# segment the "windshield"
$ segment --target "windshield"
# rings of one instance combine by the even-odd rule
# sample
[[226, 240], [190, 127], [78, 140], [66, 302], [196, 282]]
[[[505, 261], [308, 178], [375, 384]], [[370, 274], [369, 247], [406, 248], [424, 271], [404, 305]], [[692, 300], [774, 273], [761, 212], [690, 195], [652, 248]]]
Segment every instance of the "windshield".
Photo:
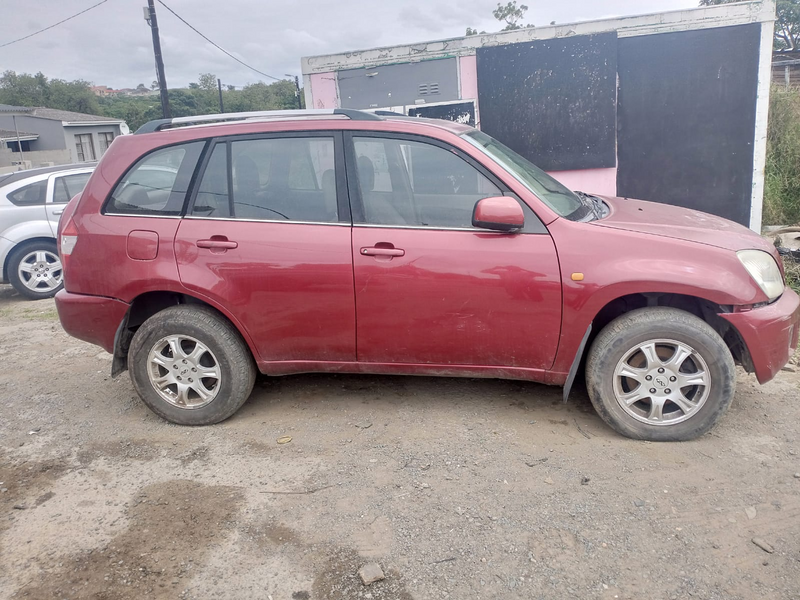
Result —
[[526, 159], [501, 143], [480, 131], [474, 130], [462, 135], [464, 139], [488, 155], [549, 207], [561, 216], [573, 220], [583, 220], [591, 211], [577, 195]]

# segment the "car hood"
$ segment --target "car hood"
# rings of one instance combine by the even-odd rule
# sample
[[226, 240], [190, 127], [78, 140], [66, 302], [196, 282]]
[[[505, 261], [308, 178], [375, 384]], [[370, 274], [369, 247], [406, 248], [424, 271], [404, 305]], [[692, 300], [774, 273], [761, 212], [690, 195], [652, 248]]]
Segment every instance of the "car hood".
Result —
[[610, 207], [610, 214], [605, 218], [592, 222], [593, 225], [643, 233], [670, 238], [690, 241], [736, 251], [746, 249], [760, 249], [775, 255], [775, 248], [763, 238], [749, 229], [735, 222], [703, 212], [670, 205], [631, 199], [601, 196], [602, 200]]

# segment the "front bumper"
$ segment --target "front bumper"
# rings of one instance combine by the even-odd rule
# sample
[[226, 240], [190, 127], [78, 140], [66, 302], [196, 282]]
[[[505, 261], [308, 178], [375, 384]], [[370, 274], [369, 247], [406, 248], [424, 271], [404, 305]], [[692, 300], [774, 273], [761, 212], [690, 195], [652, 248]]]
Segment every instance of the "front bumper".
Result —
[[55, 297], [55, 303], [62, 326], [69, 335], [102, 347], [108, 352], [113, 354], [115, 335], [129, 307], [127, 303], [111, 298], [70, 293], [65, 290], [60, 290]]
[[800, 299], [794, 291], [787, 287], [781, 297], [772, 304], [745, 312], [720, 314], [720, 316], [733, 325], [740, 334], [750, 354], [758, 381], [762, 384], [772, 379], [788, 361], [798, 344], [798, 334], [800, 330]]

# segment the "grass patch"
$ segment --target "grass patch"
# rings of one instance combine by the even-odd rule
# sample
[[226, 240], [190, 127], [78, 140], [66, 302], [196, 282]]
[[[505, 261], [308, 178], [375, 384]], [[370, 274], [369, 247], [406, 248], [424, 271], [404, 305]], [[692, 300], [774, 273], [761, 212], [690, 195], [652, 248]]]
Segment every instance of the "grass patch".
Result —
[[788, 286], [796, 292], [800, 294], [800, 264], [790, 259], [783, 258], [783, 263], [785, 274], [786, 285]]
[[770, 107], [767, 142], [767, 152], [765, 170], [765, 184], [763, 214], [763, 225], [792, 225], [800, 222], [800, 91], [773, 86], [770, 97]]
[[31, 308], [21, 310], [21, 315], [24, 319], [31, 320], [37, 320], [50, 321], [59, 319], [56, 309], [38, 310]]

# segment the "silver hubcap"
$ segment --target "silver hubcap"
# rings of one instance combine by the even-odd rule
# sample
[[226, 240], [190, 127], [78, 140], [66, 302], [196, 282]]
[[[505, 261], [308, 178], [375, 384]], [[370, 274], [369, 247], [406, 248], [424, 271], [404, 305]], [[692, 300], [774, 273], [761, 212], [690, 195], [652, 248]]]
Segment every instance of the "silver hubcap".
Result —
[[711, 387], [711, 380], [706, 362], [693, 348], [681, 342], [667, 339], [656, 339], [642, 343], [629, 350], [618, 363], [614, 372], [614, 393], [617, 401], [624, 411], [638, 421], [653, 425], [672, 425], [686, 420], [695, 414], [707, 400]]
[[24, 256], [18, 267], [18, 275], [23, 284], [30, 290], [41, 293], [51, 292], [60, 286], [62, 282], [62, 266], [59, 257], [53, 252], [46, 250], [35, 250]]
[[156, 391], [164, 400], [177, 407], [187, 409], [195, 409], [203, 407], [212, 401], [218, 393], [221, 381], [221, 371], [215, 356], [205, 345], [192, 337], [180, 335], [171, 335], [161, 339], [151, 348], [148, 358], [148, 375], [151, 383]]

